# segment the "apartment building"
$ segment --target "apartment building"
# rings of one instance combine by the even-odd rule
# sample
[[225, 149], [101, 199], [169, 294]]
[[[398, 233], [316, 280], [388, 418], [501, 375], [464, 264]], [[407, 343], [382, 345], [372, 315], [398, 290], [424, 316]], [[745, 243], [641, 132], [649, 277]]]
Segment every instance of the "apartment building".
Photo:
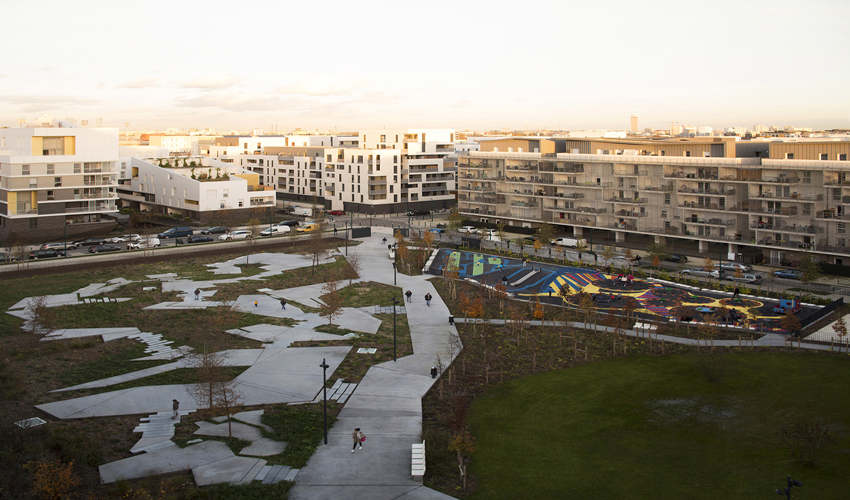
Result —
[[217, 157], [222, 161], [238, 164], [260, 176], [262, 185], [276, 185], [279, 199], [307, 203], [319, 203], [329, 209], [373, 213], [402, 212], [408, 210], [427, 210], [454, 207], [456, 183], [456, 159], [453, 130], [384, 130], [363, 132], [358, 135], [330, 136], [300, 136], [305, 146], [264, 146], [260, 152]]
[[636, 140], [516, 138], [481, 142], [481, 150], [459, 158], [458, 207], [463, 215], [493, 222], [498, 221], [529, 227], [549, 222], [575, 235], [597, 240], [662, 242], [673, 237], [680, 244], [692, 244], [695, 252], [720, 258], [738, 260], [759, 255], [772, 264], [795, 262], [808, 253], [818, 259], [842, 264], [850, 261], [847, 227], [850, 217], [850, 141], [736, 142], [734, 138], [703, 137], [690, 139]]
[[112, 229], [115, 224], [119, 162], [117, 129], [101, 128], [25, 128], [21, 129], [0, 129], [0, 239], [6, 243], [29, 242], [106, 232]]
[[258, 173], [244, 172], [241, 167], [213, 162], [194, 168], [161, 167], [153, 163], [132, 157], [128, 161], [129, 178], [122, 181], [118, 191], [123, 206], [128, 206], [142, 212], [170, 215], [180, 215], [202, 223], [225, 223], [232, 220], [244, 220], [275, 207], [275, 192], [273, 187], [260, 185]]

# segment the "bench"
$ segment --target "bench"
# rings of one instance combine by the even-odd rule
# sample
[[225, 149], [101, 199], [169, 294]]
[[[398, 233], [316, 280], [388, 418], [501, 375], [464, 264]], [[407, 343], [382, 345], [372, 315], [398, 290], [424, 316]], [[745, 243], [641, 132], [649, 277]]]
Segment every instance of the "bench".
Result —
[[413, 443], [411, 453], [411, 477], [417, 481], [422, 482], [426, 470], [425, 459], [425, 443], [424, 439], [422, 443]]

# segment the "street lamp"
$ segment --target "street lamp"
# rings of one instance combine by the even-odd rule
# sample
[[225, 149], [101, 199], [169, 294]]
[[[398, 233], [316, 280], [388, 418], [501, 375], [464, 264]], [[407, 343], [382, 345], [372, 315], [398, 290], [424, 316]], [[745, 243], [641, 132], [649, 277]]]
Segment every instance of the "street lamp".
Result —
[[329, 366], [326, 362], [326, 358], [323, 358], [323, 362], [319, 365], [323, 370], [323, 417], [324, 439], [324, 443], [326, 446], [328, 442], [327, 437], [328, 433], [327, 426], [327, 386], [326, 371]]
[[396, 329], [396, 307], [398, 303], [398, 298], [393, 296], [393, 359], [395, 363], [397, 356], [397, 350]]
[[789, 476], [787, 476], [787, 484], [786, 488], [782, 489], [776, 489], [776, 493], [779, 495], [785, 495], [786, 499], [789, 500], [791, 499], [791, 489], [796, 486], [797, 487], [801, 487], [803, 484], [798, 481], [793, 479]]
[[67, 257], [67, 231], [68, 223], [67, 219], [62, 218], [64, 223], [63, 226], [63, 232], [64, 252], [64, 257]]

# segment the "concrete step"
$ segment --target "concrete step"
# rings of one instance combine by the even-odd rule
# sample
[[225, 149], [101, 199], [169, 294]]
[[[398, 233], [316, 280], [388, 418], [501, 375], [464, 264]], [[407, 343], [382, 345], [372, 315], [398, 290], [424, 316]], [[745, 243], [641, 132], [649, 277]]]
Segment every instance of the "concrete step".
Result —
[[291, 469], [288, 473], [284, 479], [286, 481], [294, 481], [300, 469]]
[[263, 481], [271, 470], [272, 470], [272, 466], [265, 465], [262, 468], [259, 472], [254, 479], [256, 481]]
[[262, 469], [266, 464], [266, 460], [259, 459], [255, 464], [237, 484], [247, 484], [253, 481]]

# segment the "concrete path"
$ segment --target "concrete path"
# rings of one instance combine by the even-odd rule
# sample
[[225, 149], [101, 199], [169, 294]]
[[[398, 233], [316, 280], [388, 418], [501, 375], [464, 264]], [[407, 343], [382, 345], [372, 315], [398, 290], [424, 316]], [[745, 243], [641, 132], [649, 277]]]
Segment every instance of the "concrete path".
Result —
[[[434, 382], [428, 372], [438, 358], [445, 367], [457, 353], [459, 346], [456, 329], [448, 324], [448, 309], [427, 279], [432, 276], [408, 276], [397, 274], [397, 285], [403, 290], [411, 289], [415, 300], [405, 305], [414, 351], [414, 355], [373, 366], [367, 373], [342, 410], [329, 434], [329, 445], [320, 446], [300, 473], [290, 495], [294, 499], [340, 499], [451, 498], [424, 487], [410, 477], [411, 443], [421, 442], [422, 416], [421, 399]], [[393, 269], [381, 237], [390, 235], [382, 228], [373, 228], [373, 236], [361, 245], [349, 248], [349, 252], [358, 255], [362, 275], [365, 280], [393, 285]], [[358, 426], [368, 437], [364, 450], [351, 454], [351, 432]], [[427, 291], [433, 296], [430, 308], [426, 306], [423, 297]]]

